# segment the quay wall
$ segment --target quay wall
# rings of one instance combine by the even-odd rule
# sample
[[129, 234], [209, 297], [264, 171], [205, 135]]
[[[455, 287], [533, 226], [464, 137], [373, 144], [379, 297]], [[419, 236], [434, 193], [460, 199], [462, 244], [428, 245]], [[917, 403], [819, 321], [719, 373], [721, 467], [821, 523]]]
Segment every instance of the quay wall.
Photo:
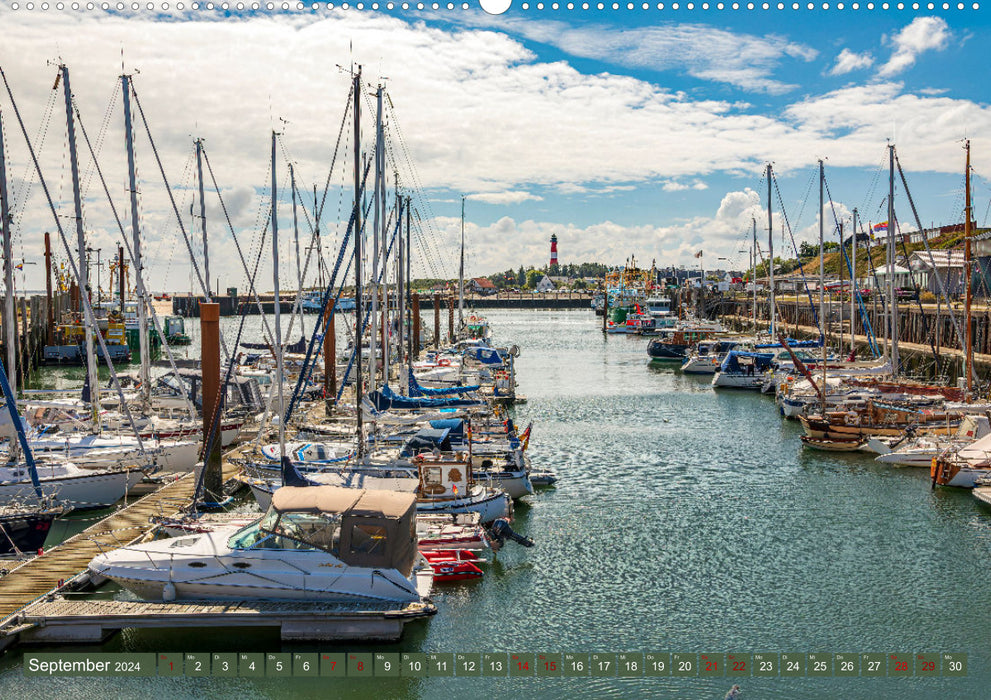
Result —
[[[963, 375], [964, 343], [958, 339], [951, 314], [946, 305], [924, 304], [921, 309], [917, 303], [899, 303], [899, 352], [903, 372], [953, 382]], [[818, 309], [817, 298], [814, 314], [807, 298], [776, 300], [778, 322], [793, 338], [819, 337], [815, 320]], [[991, 376], [991, 307], [975, 305], [972, 309], [971, 320], [975, 367], [981, 377]], [[708, 316], [724, 318], [730, 325], [741, 328], [749, 327], [753, 314], [753, 300], [716, 296], [699, 302]], [[850, 303], [826, 303], [825, 313], [827, 333], [830, 344], [850, 348]], [[859, 352], [868, 352], [869, 344], [860, 315], [865, 311], [880, 349], [884, 333], [883, 314], [880, 307], [867, 301], [864, 310], [858, 309], [856, 344]], [[758, 297], [757, 320], [766, 326], [769, 316], [769, 305], [766, 297]], [[966, 332], [963, 305], [954, 303], [952, 311], [962, 334]], [[939, 367], [934, 367], [933, 349], [939, 358]]]
[[[577, 292], [528, 293], [513, 294], [502, 293], [489, 296], [465, 296], [465, 306], [476, 309], [502, 308], [509, 309], [590, 309], [591, 295]], [[259, 313], [258, 304], [253, 298], [242, 296], [218, 296], [211, 298], [216, 303], [220, 303], [220, 316], [255, 315]], [[198, 317], [200, 297], [188, 296], [172, 296], [172, 314], [188, 317]], [[259, 295], [262, 308], [266, 314], [274, 312], [274, 296], [270, 295]], [[280, 303], [281, 313], [291, 313], [294, 303], [294, 299], [281, 298]], [[440, 296], [443, 309], [449, 308], [451, 302], [457, 304], [457, 297], [445, 294]], [[421, 294], [421, 305], [433, 305], [434, 294]]]
[[[29, 297], [15, 297], [15, 347], [16, 359], [14, 368], [7, 367], [8, 374], [12, 374], [17, 378], [18, 386], [23, 387], [28, 384], [30, 373], [41, 365], [44, 346], [53, 340], [55, 328], [63, 311], [71, 308], [69, 293], [53, 295], [52, 303], [52, 315], [53, 323], [49, 325], [49, 302], [45, 295], [36, 295]], [[0, 356], [7, 365], [6, 330], [0, 317]], [[6, 299], [0, 296], [0, 309], [4, 308]]]

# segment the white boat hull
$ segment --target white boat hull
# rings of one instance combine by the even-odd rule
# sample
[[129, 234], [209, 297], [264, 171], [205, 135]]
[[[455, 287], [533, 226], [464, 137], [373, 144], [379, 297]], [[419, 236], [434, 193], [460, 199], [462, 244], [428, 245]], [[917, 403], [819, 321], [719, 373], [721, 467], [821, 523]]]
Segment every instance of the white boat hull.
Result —
[[335, 556], [318, 550], [268, 549], [231, 549], [227, 546], [228, 538], [238, 532], [236, 527], [226, 527], [213, 532], [126, 547], [99, 555], [90, 562], [89, 569], [93, 574], [113, 580], [145, 600], [283, 600], [373, 604], [417, 602], [421, 599], [418, 571], [408, 580], [395, 570], [348, 566]]
[[[141, 481], [143, 474], [140, 470], [125, 470], [105, 472], [96, 472], [47, 478], [43, 476], [44, 467], [38, 467], [42, 475], [40, 479], [42, 492], [45, 497], [53, 497], [60, 502], [64, 502], [78, 510], [109, 507], [121, 499], [129, 488]], [[30, 479], [22, 481], [0, 483], [0, 506], [15, 502], [36, 505], [39, 501]]]
[[717, 372], [714, 376], [712, 383], [712, 387], [723, 388], [733, 388], [753, 390], [757, 390], [761, 389], [764, 379], [762, 375], [729, 374], [722, 372]]

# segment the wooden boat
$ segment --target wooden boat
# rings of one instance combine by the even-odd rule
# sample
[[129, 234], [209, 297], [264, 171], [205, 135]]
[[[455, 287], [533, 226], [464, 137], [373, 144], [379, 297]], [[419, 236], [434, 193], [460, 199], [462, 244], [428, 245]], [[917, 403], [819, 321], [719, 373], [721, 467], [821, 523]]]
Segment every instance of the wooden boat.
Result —
[[801, 439], [803, 446], [813, 449], [822, 451], [841, 452], [851, 452], [860, 450], [863, 445], [863, 441], [859, 439], [843, 439], [815, 438], [802, 435]]

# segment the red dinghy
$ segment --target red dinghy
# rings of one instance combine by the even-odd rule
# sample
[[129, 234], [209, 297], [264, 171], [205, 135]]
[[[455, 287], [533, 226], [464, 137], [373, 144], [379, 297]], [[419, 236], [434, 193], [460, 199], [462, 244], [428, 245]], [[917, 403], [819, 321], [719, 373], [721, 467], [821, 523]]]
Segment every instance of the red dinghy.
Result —
[[481, 577], [484, 572], [476, 565], [486, 561], [478, 557], [471, 550], [459, 549], [452, 550], [425, 550], [421, 552], [433, 569], [435, 583], [473, 579]]

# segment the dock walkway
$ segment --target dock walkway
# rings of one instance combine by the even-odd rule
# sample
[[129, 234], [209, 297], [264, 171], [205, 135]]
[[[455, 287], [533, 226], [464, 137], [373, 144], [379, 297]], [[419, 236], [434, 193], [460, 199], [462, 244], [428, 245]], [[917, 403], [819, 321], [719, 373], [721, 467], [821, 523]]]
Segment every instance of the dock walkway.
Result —
[[0, 637], [13, 616], [32, 602], [58, 590], [86, 569], [89, 562], [101, 552], [120, 547], [143, 536], [154, 525], [148, 520], [152, 516], [172, 516], [191, 501], [196, 483], [195, 473], [191, 472], [170, 482], [153, 492], [126, 506], [55, 547], [15, 568], [0, 580]]

